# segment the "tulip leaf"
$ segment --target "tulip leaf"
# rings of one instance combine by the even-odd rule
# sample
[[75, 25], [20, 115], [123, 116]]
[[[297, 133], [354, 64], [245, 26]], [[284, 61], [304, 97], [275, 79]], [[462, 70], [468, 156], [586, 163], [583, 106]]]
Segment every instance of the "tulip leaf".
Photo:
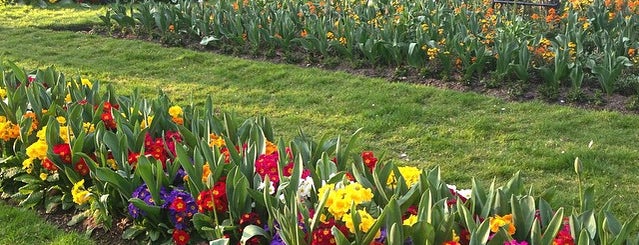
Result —
[[248, 194], [247, 189], [249, 189], [249, 183], [247, 179], [239, 170], [239, 168], [235, 167], [230, 172], [226, 181], [226, 188], [228, 201], [228, 205], [233, 208], [229, 209], [232, 220], [239, 220], [242, 214], [250, 210], [250, 206], [246, 205], [251, 203], [248, 200]]
[[126, 240], [132, 240], [136, 237], [141, 234], [146, 230], [143, 226], [133, 225], [126, 229], [122, 234], [122, 238]]
[[416, 223], [411, 227], [414, 231], [412, 235], [411, 235], [413, 243], [416, 245], [423, 245], [434, 244], [435, 236], [435, 227], [431, 224], [428, 223], [424, 221], [419, 221]]
[[215, 221], [210, 217], [202, 213], [197, 213], [193, 215], [192, 222], [194, 226], [200, 235], [207, 239], [212, 240], [216, 237], [215, 236], [214, 229], [203, 229], [212, 225], [215, 225]]
[[610, 213], [608, 212], [604, 212], [604, 218], [603, 222], [604, 222], [603, 226], [608, 228], [608, 231], [613, 234], [611, 235], [617, 236], [621, 231], [622, 227], [618, 220]]
[[489, 238], [490, 232], [490, 224], [489, 219], [485, 219], [479, 226], [476, 230], [472, 231], [471, 232], [470, 245], [484, 245]]
[[265, 238], [267, 240], [271, 240], [270, 235], [262, 228], [258, 226], [254, 225], [249, 225], [244, 228], [240, 242], [242, 244], [246, 244], [247, 241], [255, 236], [261, 236]]
[[44, 190], [40, 190], [36, 191], [30, 192], [26, 199], [22, 200], [19, 204], [21, 206], [27, 208], [32, 208], [39, 204], [42, 200], [44, 195]]
[[539, 207], [539, 211], [540, 225], [544, 228], [548, 226], [552, 219], [555, 212], [551, 208], [550, 204], [543, 199], [539, 199], [538, 203]]
[[350, 245], [350, 243], [343, 233], [335, 226], [333, 226], [331, 230], [334, 237], [337, 245]]
[[400, 223], [393, 223], [390, 227], [389, 231], [388, 232], [389, 236], [388, 237], [388, 244], [402, 244], [404, 239], [404, 238], [401, 231], [402, 224]]
[[[160, 220], [158, 219], [160, 218], [162, 213], [162, 209], [158, 206], [153, 206], [149, 205], [145, 202], [142, 200], [138, 198], [131, 198], [127, 200], [142, 211], [146, 213], [146, 214], [145, 218], [149, 218], [154, 223], [158, 224]], [[153, 199], [156, 200], [158, 199]]]
[[116, 187], [121, 195], [126, 198], [130, 197], [136, 187], [139, 183], [130, 179], [126, 179], [112, 170], [104, 167], [100, 167], [95, 170], [95, 177], [99, 180], [104, 181]]
[[594, 242], [592, 242], [590, 238], [587, 230], [581, 230], [581, 233], [580, 233], [578, 242], [575, 244], [580, 245], [587, 245], [594, 244]]
[[458, 199], [456, 206], [461, 217], [463, 223], [465, 227], [469, 230], [475, 230], [477, 225], [476, 224], [471, 213], [465, 205], [461, 204]]
[[638, 220], [639, 214], [635, 214], [631, 220], [623, 225], [621, 229], [618, 234], [616, 234], [615, 238], [612, 243], [614, 245], [618, 245], [627, 244], [628, 237], [630, 232], [632, 231], [636, 231], [637, 229], [637, 225], [636, 225]]
[[563, 220], [564, 210], [563, 208], [559, 208], [551, 219], [543, 232], [542, 239], [542, 243], [540, 244], [552, 244], [553, 239], [554, 239], [561, 228], [563, 224]]
[[517, 229], [517, 233], [515, 234], [515, 238], [520, 241], [528, 240], [529, 235], [532, 227], [532, 223], [535, 218], [535, 214], [536, 210], [533, 197], [529, 196], [525, 196], [521, 198], [517, 198], [513, 195], [511, 198], [511, 208], [513, 215], [515, 226]]
[[209, 242], [209, 245], [229, 245], [230, 243], [230, 239], [228, 238], [218, 238], [220, 239], [216, 239]]
[[20, 68], [14, 63], [10, 61], [7, 62], [17, 79], [23, 83], [26, 83], [27, 81], [27, 75], [24, 70]]
[[534, 219], [532, 229], [531, 227], [531, 232], [530, 237], [531, 245], [541, 245], [542, 243], [541, 227], [538, 219]]

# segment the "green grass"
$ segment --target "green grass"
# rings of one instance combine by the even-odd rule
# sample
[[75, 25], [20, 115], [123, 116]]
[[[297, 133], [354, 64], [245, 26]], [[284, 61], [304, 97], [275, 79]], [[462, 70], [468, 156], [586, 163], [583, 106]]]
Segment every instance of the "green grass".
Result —
[[[70, 19], [64, 14], [48, 15], [50, 11], [19, 7], [0, 8], [0, 59], [14, 61], [20, 66], [32, 68], [54, 65], [68, 75], [81, 75], [113, 84], [122, 95], [138, 89], [151, 96], [162, 90], [180, 104], [202, 104], [207, 96], [212, 96], [219, 109], [235, 112], [244, 117], [263, 115], [271, 117], [278, 135], [289, 140], [301, 127], [307, 134], [319, 137], [325, 134], [346, 136], [363, 127], [362, 148], [385, 154], [385, 159], [408, 165], [427, 167], [441, 166], [446, 181], [468, 189], [472, 176], [487, 184], [494, 178], [501, 184], [519, 170], [536, 193], [555, 188], [558, 192], [552, 204], [566, 206], [575, 205], [578, 201], [573, 162], [576, 156], [583, 160], [585, 183], [595, 185], [599, 204], [616, 197], [615, 210], [620, 215], [636, 214], [639, 204], [634, 198], [638, 195], [639, 171], [637, 167], [639, 133], [639, 117], [615, 112], [591, 111], [537, 102], [514, 103], [478, 94], [444, 90], [420, 85], [395, 83], [338, 72], [253, 61], [179, 48], [167, 48], [157, 44], [133, 40], [123, 40], [66, 31], [53, 31], [45, 29], [52, 24], [73, 26], [97, 23], [96, 10], [58, 9], [75, 17]], [[398, 158], [404, 152], [408, 159]], [[27, 10], [30, 15], [20, 15]], [[587, 148], [592, 139], [593, 147]]]
[[23, 209], [10, 206], [0, 201], [0, 222], [3, 226], [0, 229], [0, 244], [11, 244], [16, 245], [27, 244], [31, 245], [42, 244], [51, 244], [68, 245], [75, 244], [82, 245], [95, 244], [87, 237], [74, 232], [70, 233], [65, 232], [58, 229], [54, 226], [47, 223], [34, 212]]

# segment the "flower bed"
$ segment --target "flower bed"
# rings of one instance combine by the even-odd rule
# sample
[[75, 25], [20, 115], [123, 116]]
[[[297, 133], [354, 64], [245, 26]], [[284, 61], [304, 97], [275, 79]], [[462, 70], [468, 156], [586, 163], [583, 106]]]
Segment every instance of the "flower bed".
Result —
[[171, 45], [193, 44], [192, 39], [203, 45], [224, 51], [257, 54], [265, 51], [267, 57], [283, 52], [283, 58], [290, 62], [322, 60], [326, 65], [341, 60], [350, 61], [353, 67], [388, 65], [397, 67], [397, 77], [405, 77], [409, 66], [426, 77], [460, 77], [466, 83], [471, 84], [480, 81], [488, 88], [501, 87], [516, 88], [526, 84], [544, 84], [539, 92], [549, 99], [556, 99], [561, 89], [570, 90], [568, 101], [583, 102], [587, 100], [586, 89], [599, 90], [599, 93], [633, 95], [639, 94], [639, 81], [636, 75], [639, 60], [636, 51], [639, 46], [638, 37], [639, 1], [583, 0], [561, 1], [559, 8], [547, 8], [492, 4], [491, 0], [453, 1], [427, 1], [419, 2], [403, 0], [383, 1], [326, 1], [316, 0], [266, 1], [212, 0], [199, 2], [179, 1], [175, 4], [148, 1], [137, 5], [114, 4], [101, 18], [109, 29], [157, 39]]
[[[303, 134], [290, 141], [276, 140], [268, 118], [260, 117], [240, 121], [228, 113], [216, 113], [210, 98], [202, 108], [176, 106], [164, 94], [152, 102], [143, 98], [136, 92], [129, 96], [118, 96], [112, 87], [101, 88], [101, 83], [81, 78], [68, 78], [51, 68], [28, 73], [10, 63], [3, 71], [0, 135], [4, 157], [0, 186], [4, 194], [8, 194], [27, 207], [44, 206], [47, 210], [72, 208], [87, 210], [77, 217], [88, 217], [108, 227], [114, 214], [125, 214], [135, 223], [122, 234], [126, 238], [155, 243], [266, 244], [637, 244], [639, 236], [629, 234], [636, 230], [636, 217], [623, 224], [608, 212], [610, 205], [594, 209], [592, 188], [584, 188], [580, 205], [571, 215], [562, 208], [553, 209], [547, 202], [527, 191], [517, 173], [505, 186], [483, 185], [473, 180], [472, 189], [459, 189], [442, 181], [439, 169], [424, 170], [380, 160], [370, 151], [357, 152], [357, 133], [346, 140], [340, 137], [315, 141]], [[575, 169], [579, 177], [580, 165], [577, 159]]]

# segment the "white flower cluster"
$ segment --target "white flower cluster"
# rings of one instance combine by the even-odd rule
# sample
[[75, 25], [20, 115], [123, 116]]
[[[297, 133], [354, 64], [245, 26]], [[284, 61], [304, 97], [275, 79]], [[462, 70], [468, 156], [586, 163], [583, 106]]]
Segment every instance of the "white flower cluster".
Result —
[[309, 176], [304, 179], [300, 180], [297, 192], [298, 198], [301, 200], [311, 197], [311, 193], [314, 193], [314, 184], [313, 179]]

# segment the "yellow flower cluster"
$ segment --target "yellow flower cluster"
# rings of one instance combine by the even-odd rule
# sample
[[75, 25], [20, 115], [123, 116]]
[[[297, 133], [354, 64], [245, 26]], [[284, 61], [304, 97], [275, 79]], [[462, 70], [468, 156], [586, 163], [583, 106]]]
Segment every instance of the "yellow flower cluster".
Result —
[[498, 232], [500, 228], [504, 227], [508, 232], [511, 236], [515, 233], [516, 229], [513, 222], [512, 218], [512, 214], [508, 214], [503, 216], [495, 215], [495, 217], [490, 217], [489, 224], [490, 222], [490, 227], [492, 232]]
[[181, 107], [176, 105], [175, 106], [171, 106], [168, 111], [169, 115], [172, 117], [172, 121], [176, 123], [176, 124], [183, 125], [184, 121], [183, 116], [183, 111]]
[[142, 129], [146, 128], [150, 126], [153, 120], [154, 116], [151, 115], [146, 118], [146, 119], [141, 121], [141, 126], [140, 124], [141, 129]]
[[[418, 183], [420, 178], [421, 170], [415, 167], [408, 166], [404, 166], [402, 167], [398, 167], [398, 168], [408, 187], [410, 187], [413, 185]], [[392, 171], [387, 180], [387, 185], [393, 187], [397, 186], [397, 180], [395, 176], [394, 175], [394, 171], [393, 173]]]
[[7, 96], [7, 90], [3, 88], [0, 88], [0, 99], [5, 99]]
[[[360, 219], [359, 230], [363, 232], [369, 232], [369, 231], [375, 222], [377, 220], [371, 216], [366, 210], [357, 210], [357, 212], [360, 217]], [[351, 233], [355, 233], [356, 231], [353, 222], [353, 213], [342, 216], [342, 220]]]
[[84, 122], [83, 124], [83, 128], [86, 133], [91, 133], [95, 131], [95, 125], [90, 122]]
[[26, 153], [28, 158], [23, 161], [23, 168], [30, 174], [33, 169], [33, 161], [37, 159], [41, 161], [45, 160], [47, 154], [48, 146], [45, 139], [46, 135], [46, 126], [37, 132], [38, 141], [37, 141], [26, 148]]
[[85, 189], [84, 184], [84, 179], [83, 179], [74, 184], [74, 185], [71, 191], [73, 199], [73, 202], [79, 205], [81, 205], [87, 202], [91, 199], [91, 193]]
[[[85, 78], [81, 78], [80, 84], [90, 88], [92, 87], [92, 82], [90, 82], [90, 80]], [[71, 82], [69, 82], [71, 81], [67, 82], [67, 86], [69, 87], [71, 86]]]
[[[219, 136], [214, 133], [211, 133], [209, 136], [210, 139], [209, 144], [210, 147], [216, 147], [220, 148], [224, 146], [225, 146], [225, 139], [224, 141], [223, 137]], [[268, 151], [268, 147], [267, 145], [267, 149]]]
[[416, 215], [412, 214], [409, 217], [404, 220], [403, 221], [403, 225], [409, 226], [413, 226], [418, 221], [418, 217]]
[[372, 200], [373, 196], [372, 190], [368, 188], [364, 188], [360, 183], [352, 183], [340, 188], [333, 184], [328, 184], [321, 187], [318, 191], [318, 195], [321, 197], [328, 191], [330, 191], [328, 198], [325, 205], [330, 213], [337, 219], [342, 219], [343, 216], [350, 211], [352, 204], [358, 205]]
[[422, 50], [426, 51], [429, 60], [432, 60], [436, 58], [440, 51], [440, 49], [439, 48], [431, 47], [426, 46], [428, 45], [423, 45], [422, 48]]
[[12, 123], [12, 122], [7, 120], [5, 116], [0, 116], [0, 139], [1, 139], [6, 142], [10, 140], [15, 139], [20, 136], [20, 127], [16, 124]]

